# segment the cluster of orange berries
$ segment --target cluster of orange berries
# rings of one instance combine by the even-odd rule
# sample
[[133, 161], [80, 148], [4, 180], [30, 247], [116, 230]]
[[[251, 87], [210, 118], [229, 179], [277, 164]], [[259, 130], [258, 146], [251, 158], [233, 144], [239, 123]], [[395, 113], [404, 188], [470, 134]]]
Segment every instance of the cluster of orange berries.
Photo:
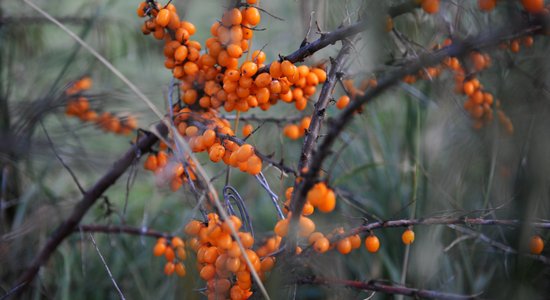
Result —
[[[182, 108], [175, 118], [175, 123], [179, 132], [188, 142], [193, 152], [206, 152], [212, 162], [216, 163], [222, 161], [227, 165], [237, 168], [252, 175], [256, 175], [260, 173], [262, 169], [262, 160], [255, 154], [255, 150], [252, 145], [244, 143], [240, 145], [228, 138], [236, 136], [227, 120], [218, 117], [216, 111], [212, 110], [203, 113], [196, 117], [189, 108]], [[250, 132], [253, 131], [249, 128]]]
[[82, 96], [82, 92], [89, 90], [92, 86], [93, 82], [91, 78], [86, 76], [71, 84], [65, 91], [65, 93], [68, 98], [65, 113], [67, 115], [77, 117], [84, 122], [90, 122], [94, 123], [105, 131], [114, 133], [127, 135], [137, 128], [137, 121], [135, 117], [131, 115], [120, 117], [108, 112], [104, 112], [100, 114], [95, 110], [91, 109], [89, 101], [87, 97]]
[[154, 256], [164, 256], [167, 261], [164, 268], [164, 273], [167, 275], [171, 275], [175, 272], [178, 276], [182, 277], [186, 275], [186, 270], [185, 266], [182, 262], [187, 259], [187, 254], [185, 248], [185, 244], [183, 240], [178, 237], [174, 237], [170, 240], [162, 237], [158, 239], [153, 249]]
[[[222, 221], [216, 213], [210, 213], [206, 224], [197, 220], [191, 220], [184, 228], [185, 233], [191, 237], [187, 242], [196, 253], [199, 273], [202, 279], [207, 282], [207, 296], [211, 299], [248, 299], [252, 294], [251, 272], [243, 255], [247, 256], [260, 278], [264, 278], [266, 272], [270, 271], [274, 263], [274, 258], [268, 257], [261, 259], [259, 254], [253, 250], [254, 239], [249, 232], [240, 231], [242, 223], [238, 217], [233, 215], [229, 216], [228, 220]], [[242, 253], [241, 249], [232, 236], [230, 225], [236, 230], [240, 241], [246, 253]], [[264, 248], [264, 252], [271, 249]]]
[[304, 136], [309, 127], [311, 122], [311, 118], [307, 116], [306, 116], [299, 122], [301, 123], [295, 124], [291, 123], [286, 125], [283, 129], [283, 135], [289, 138], [289, 139], [296, 140]]

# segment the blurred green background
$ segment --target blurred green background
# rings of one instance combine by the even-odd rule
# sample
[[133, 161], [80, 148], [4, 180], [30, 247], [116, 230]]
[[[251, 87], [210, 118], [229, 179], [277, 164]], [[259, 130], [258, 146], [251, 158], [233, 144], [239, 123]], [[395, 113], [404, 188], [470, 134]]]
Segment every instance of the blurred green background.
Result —
[[[330, 215], [314, 215], [318, 230], [328, 232], [337, 226], [350, 228], [376, 217], [384, 220], [436, 216], [542, 220], [550, 218], [548, 171], [550, 167], [548, 130], [549, 124], [547, 37], [536, 37], [534, 47], [515, 54], [495, 48], [486, 50], [493, 58], [493, 66], [479, 77], [483, 85], [502, 101], [503, 109], [513, 122], [516, 132], [509, 137], [497, 122], [477, 132], [462, 107], [463, 97], [454, 93], [454, 80], [450, 74], [412, 85], [400, 84], [371, 103], [342, 136], [324, 167], [331, 186], [354, 197], [338, 197], [338, 209]], [[56, 158], [39, 122], [43, 123], [58, 153], [76, 174], [84, 188], [91, 186], [129, 146], [132, 137], [113, 136], [65, 115], [61, 96], [68, 83], [87, 73], [95, 83], [88, 95], [94, 107], [122, 114], [131, 113], [138, 117], [140, 127], [147, 129], [158, 120], [128, 88], [76, 42], [21, 1], [0, 1], [0, 161], [2, 168], [2, 216], [0, 248], [0, 291], [7, 291], [57, 225], [80, 199], [78, 188]], [[522, 255], [505, 254], [476, 239], [444, 226], [417, 226], [415, 242], [407, 253], [400, 239], [402, 228], [376, 230], [382, 245], [378, 254], [370, 254], [363, 248], [345, 257], [332, 252], [308, 261], [309, 273], [358, 280], [382, 279], [401, 283], [403, 271], [408, 286], [465, 294], [483, 293], [482, 298], [543, 299], [549, 290], [548, 266]], [[496, 11], [485, 15], [476, 10], [476, 1], [443, 1], [441, 14], [432, 17], [418, 11], [395, 18], [395, 28], [415, 43], [407, 44], [385, 31], [386, 8], [406, 1], [263, 0], [260, 6], [284, 22], [263, 14], [260, 26], [267, 30], [255, 32], [253, 49], [264, 48], [268, 62], [299, 48], [311, 21], [310, 41], [319, 37], [316, 30], [331, 31], [343, 23], [355, 22], [360, 11], [368, 18], [368, 29], [354, 45], [345, 72], [358, 83], [385, 69], [393, 69], [403, 56], [412, 57], [442, 42], [449, 31], [461, 38], [504, 24], [516, 17], [517, 1], [501, 1]], [[164, 111], [171, 75], [163, 66], [162, 43], [140, 32], [142, 21], [135, 14], [139, 1], [55, 1], [35, 1], [40, 7], [57, 18], [108, 59]], [[154, 176], [143, 170], [141, 161], [131, 171], [137, 175], [129, 185], [127, 172], [88, 213], [83, 224], [125, 224], [179, 234], [185, 223], [199, 214], [193, 208], [194, 198], [186, 187], [173, 194], [166, 186], [156, 184]], [[188, 260], [186, 278], [166, 277], [163, 273], [164, 259], [152, 257], [153, 238], [99, 233], [94, 236], [112, 274], [127, 299], [199, 299], [203, 297], [197, 290], [205, 285], [198, 278], [192, 260]], [[87, 234], [74, 234], [60, 246], [24, 297], [30, 299], [114, 299], [119, 297]], [[269, 234], [278, 218], [266, 192], [250, 176], [234, 170], [229, 181], [245, 199], [259, 240]], [[371, 293], [342, 288], [303, 286], [294, 295], [294, 287], [281, 281], [293, 270], [277, 269], [265, 282], [272, 299], [366, 299]], [[290, 141], [281, 135], [279, 125], [266, 122], [250, 140], [259, 150], [296, 168], [302, 140]], [[181, 17], [197, 25], [195, 39], [203, 43], [209, 36], [209, 28], [220, 16], [230, 1], [173, 1]], [[521, 251], [526, 251], [530, 235], [541, 234], [546, 241], [549, 233], [523, 226], [519, 228], [474, 226], [470, 228]], [[284, 200], [284, 190], [294, 182], [270, 166], [264, 172], [273, 190]], [[252, 111], [259, 116], [299, 116], [293, 105], [281, 104], [268, 112]], [[339, 42], [307, 59], [308, 64], [327, 62], [341, 47]], [[212, 177], [224, 169], [201, 154], [197, 156]], [[327, 111], [329, 119], [339, 114], [334, 106]], [[223, 177], [214, 183], [220, 193], [224, 183]], [[378, 293], [372, 299], [384, 299], [393, 297]], [[343, 94], [340, 86], [333, 97]], [[406, 256], [410, 265], [402, 267]], [[312, 102], [305, 112], [312, 112]]]

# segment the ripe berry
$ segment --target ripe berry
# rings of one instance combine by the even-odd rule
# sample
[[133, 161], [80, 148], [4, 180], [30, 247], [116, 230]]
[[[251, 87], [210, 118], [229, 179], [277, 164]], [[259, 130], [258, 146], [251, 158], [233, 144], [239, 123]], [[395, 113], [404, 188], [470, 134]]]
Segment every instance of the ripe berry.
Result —
[[339, 109], [343, 109], [349, 104], [350, 100], [349, 96], [346, 95], [342, 95], [338, 100], [336, 103], [336, 107]]
[[350, 253], [352, 249], [352, 244], [349, 238], [345, 238], [337, 242], [337, 249], [340, 253], [345, 255], [346, 254]]
[[249, 78], [255, 75], [258, 69], [258, 67], [256, 63], [249, 61], [246, 62], [242, 64], [241, 71], [242, 75]]
[[376, 253], [379, 249], [380, 245], [380, 242], [378, 238], [374, 235], [369, 235], [365, 240], [365, 246], [368, 251], [372, 253]]
[[544, 242], [540, 236], [536, 235], [532, 237], [529, 244], [530, 251], [532, 254], [539, 255], [541, 254], [544, 248]]
[[243, 22], [247, 23], [253, 26], [256, 26], [260, 21], [260, 17], [261, 19], [260, 13], [258, 9], [254, 7], [248, 7], [244, 12], [243, 18]]
[[167, 262], [164, 269], [164, 273], [169, 276], [170, 275], [172, 275], [175, 269], [175, 264], [172, 262]]
[[154, 257], [155, 256], [162, 256], [164, 254], [167, 247], [166, 246], [164, 243], [160, 243], [158, 241], [153, 250]]
[[170, 11], [167, 9], [161, 9], [157, 15], [156, 19], [156, 23], [161, 26], [164, 27], [165, 27], [169, 24], [171, 17]]
[[530, 13], [540, 13], [544, 8], [544, 0], [523, 0], [521, 1], [524, 8], [524, 9]]
[[424, 11], [429, 14], [433, 14], [438, 12], [439, 8], [439, 0], [422, 0], [422, 2], [421, 4]]
[[496, 0], [478, 0], [478, 4], [479, 8], [483, 11], [489, 11], [493, 10], [496, 5]]
[[413, 243], [415, 238], [415, 232], [410, 229], [408, 229], [404, 231], [402, 235], [402, 240], [405, 245], [409, 245]]

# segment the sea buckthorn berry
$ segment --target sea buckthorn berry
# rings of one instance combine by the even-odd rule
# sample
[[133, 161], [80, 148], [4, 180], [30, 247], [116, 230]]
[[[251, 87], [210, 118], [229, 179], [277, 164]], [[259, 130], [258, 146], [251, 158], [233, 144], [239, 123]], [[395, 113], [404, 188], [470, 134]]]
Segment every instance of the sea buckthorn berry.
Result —
[[544, 242], [540, 236], [536, 235], [531, 238], [529, 245], [530, 251], [532, 254], [539, 255], [541, 254], [544, 248]]
[[328, 189], [323, 201], [317, 206], [318, 210], [322, 212], [327, 213], [333, 211], [335, 207], [336, 203], [336, 197], [334, 191], [330, 189]]
[[329, 240], [325, 237], [320, 237], [314, 242], [313, 247], [316, 252], [321, 253], [328, 251], [330, 244]]
[[236, 8], [232, 8], [228, 13], [228, 19], [232, 26], [233, 25], [240, 25], [243, 19], [243, 17], [240, 10]]
[[172, 248], [173, 247], [184, 247], [184, 243], [182, 239], [178, 237], [173, 237], [171, 241]]
[[171, 17], [171, 12], [167, 9], [162, 8], [158, 13], [156, 17], [156, 24], [161, 25], [159, 26], [165, 27], [169, 24]]
[[284, 60], [281, 64], [281, 70], [283, 75], [288, 78], [292, 78], [296, 73], [297, 71], [297, 67], [289, 61], [288, 60]]
[[274, 230], [275, 234], [279, 236], [284, 237], [288, 234], [289, 224], [289, 219], [287, 218], [288, 219], [283, 219], [278, 221], [275, 226]]
[[211, 264], [206, 264], [208, 265], [203, 266], [200, 271], [200, 274], [199, 274], [202, 279], [206, 281], [210, 280], [216, 276], [216, 271], [215, 267]]
[[249, 78], [255, 75], [258, 69], [258, 67], [256, 63], [249, 61], [246, 62], [242, 64], [241, 71], [242, 75]]
[[173, 261], [175, 258], [175, 253], [172, 247], [166, 247], [166, 249], [164, 253], [165, 257], [167, 261]]
[[199, 234], [200, 229], [204, 227], [203, 223], [197, 220], [191, 220], [185, 227], [184, 229], [185, 233], [189, 235], [196, 236]]
[[188, 49], [186, 46], [182, 45], [177, 48], [174, 53], [174, 58], [177, 63], [181, 63], [182, 62], [187, 58], [188, 54]]
[[478, 5], [481, 11], [489, 11], [493, 10], [496, 5], [496, 1], [498, 0], [478, 0]]
[[272, 78], [270, 74], [268, 73], [262, 73], [258, 75], [254, 81], [255, 85], [260, 88], [266, 87], [270, 85], [272, 81]]
[[336, 103], [336, 107], [341, 110], [342, 109], [343, 109], [349, 104], [350, 100], [349, 96], [346, 95], [342, 95], [338, 100]]
[[510, 50], [515, 53], [518, 53], [520, 50], [520, 44], [518, 40], [513, 40], [510, 45]]
[[255, 50], [252, 54], [252, 61], [258, 64], [259, 65], [264, 63], [266, 59], [266, 53], [260, 50]]
[[157, 159], [156, 155], [153, 154], [149, 154], [146, 159], [144, 163], [144, 168], [147, 170], [154, 171], [157, 169], [158, 165]]
[[365, 246], [368, 251], [372, 253], [376, 253], [379, 250], [380, 244], [379, 238], [374, 235], [369, 235], [365, 240]]
[[422, 1], [421, 5], [424, 11], [429, 14], [434, 14], [438, 12], [439, 8], [439, 0], [422, 0]]
[[238, 235], [241, 240], [241, 242], [245, 248], [250, 248], [252, 247], [254, 243], [254, 239], [250, 233], [246, 232], [239, 232], [239, 234]]
[[157, 242], [157, 243], [154, 248], [153, 251], [154, 256], [160, 256], [164, 255], [165, 252], [167, 247], [166, 246], [165, 244], [161, 242]]
[[314, 232], [316, 227], [314, 222], [310, 219], [302, 216], [299, 220], [299, 235], [303, 237], [306, 237], [310, 235]]
[[186, 271], [185, 267], [182, 263], [178, 263], [176, 264], [175, 265], [175, 271], [178, 276], [183, 277], [186, 275]]
[[270, 75], [274, 78], [279, 78], [283, 76], [282, 67], [280, 62], [276, 61], [275, 61], [271, 63], [269, 70]]
[[351, 243], [352, 248], [355, 249], [360, 248], [361, 244], [361, 237], [357, 234], [350, 236], [349, 239]]
[[254, 7], [248, 7], [248, 8], [244, 10], [243, 18], [243, 22], [247, 23], [253, 26], [255, 26], [258, 24], [259, 24], [261, 18], [260, 13], [258, 9]]
[[308, 242], [311, 246], [312, 245], [319, 239], [324, 237], [324, 234], [320, 232], [313, 232], [308, 238]]
[[232, 44], [227, 47], [227, 52], [229, 55], [230, 56], [235, 58], [239, 58], [242, 56], [243, 52], [242, 47], [241, 49], [240, 45]]
[[251, 155], [253, 156], [249, 157], [246, 163], [247, 165], [247, 172], [252, 175], [257, 175], [261, 172], [262, 168], [262, 163], [261, 159], [257, 156], [255, 155]]
[[283, 134], [289, 138], [295, 140], [299, 138], [300, 136], [300, 130], [298, 126], [294, 124], [288, 124], [290, 125], [286, 125], [283, 130]]
[[467, 95], [471, 95], [475, 92], [475, 88], [474, 84], [470, 81], [468, 81], [463, 84], [463, 92]]
[[164, 273], [169, 276], [173, 274], [175, 270], [175, 264], [172, 262], [167, 262], [164, 269]]
[[410, 229], [408, 229], [404, 231], [402, 235], [402, 241], [405, 245], [409, 245], [413, 243], [415, 238], [415, 232]]
[[239, 149], [237, 152], [237, 159], [239, 162], [243, 162], [248, 160], [254, 153], [254, 148], [252, 145], [248, 144], [243, 144]]
[[253, 127], [251, 124], [245, 124], [247, 125], [243, 126], [242, 131], [243, 136], [245, 137], [251, 134], [252, 133], [254, 128]]
[[521, 1], [524, 8], [524, 9], [530, 13], [539, 13], [543, 11], [544, 7], [544, 0], [523, 0]]
[[344, 255], [350, 253], [352, 249], [352, 244], [349, 238], [345, 238], [338, 241], [336, 246], [337, 246], [338, 253], [339, 252]]

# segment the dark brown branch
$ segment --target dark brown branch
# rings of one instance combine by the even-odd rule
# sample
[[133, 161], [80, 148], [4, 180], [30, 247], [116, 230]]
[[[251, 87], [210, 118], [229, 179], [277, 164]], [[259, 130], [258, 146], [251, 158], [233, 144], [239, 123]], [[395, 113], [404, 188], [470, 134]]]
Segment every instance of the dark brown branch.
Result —
[[454, 294], [431, 290], [412, 288], [401, 285], [392, 285], [379, 281], [373, 280], [366, 282], [340, 279], [336, 278], [319, 278], [299, 279], [298, 284], [306, 284], [332, 286], [340, 286], [364, 290], [380, 292], [387, 294], [401, 295], [408, 296], [415, 298], [438, 299], [456, 300], [475, 299], [479, 296], [477, 295], [464, 295]]
[[[401, 81], [404, 75], [415, 74], [426, 67], [434, 66], [442, 62], [446, 57], [461, 57], [472, 51], [496, 45], [503, 41], [505, 41], [531, 33], [541, 28], [540, 24], [532, 24], [520, 23], [514, 28], [507, 27], [461, 41], [444, 48], [422, 55], [409, 63], [383, 77], [379, 81], [377, 86], [367, 90], [364, 96], [358, 98], [351, 102], [341, 114], [335, 119], [330, 128], [323, 141], [318, 147], [311, 159], [308, 172], [304, 174], [302, 182], [295, 188], [291, 205], [293, 212], [300, 212], [305, 204], [307, 192], [311, 189], [317, 180], [324, 161], [330, 153], [330, 149], [338, 136], [351, 121], [355, 113], [358, 109]], [[297, 218], [299, 214], [294, 214]]]
[[[298, 62], [302, 62], [305, 58], [326, 47], [334, 44], [338, 41], [343, 40], [367, 29], [367, 23], [364, 19], [351, 25], [341, 27], [329, 33], [322, 33], [318, 39], [310, 43], [309, 43], [288, 55], [281, 57], [294, 63]], [[415, 0], [409, 0], [408, 2], [389, 8], [388, 15], [393, 18], [411, 11], [419, 7]], [[258, 74], [269, 71], [270, 64], [269, 64], [258, 70]]]
[[75, 233], [82, 232], [106, 233], [109, 234], [127, 234], [132, 235], [145, 236], [155, 238], [162, 238], [160, 237], [171, 238], [173, 235], [163, 232], [157, 231], [152, 229], [140, 228], [131, 226], [123, 225], [116, 226], [112, 225], [103, 225], [90, 224], [86, 225], [81, 225], [76, 227], [74, 231]]
[[[54, 231], [33, 261], [14, 286], [15, 287], [8, 295], [18, 294], [33, 281], [41, 267], [47, 262], [49, 258], [65, 238], [73, 233], [84, 216], [91, 207], [103, 194], [108, 188], [114, 184], [117, 180], [128, 168], [132, 163], [144, 153], [147, 153], [152, 145], [159, 140], [155, 135], [148, 133], [143, 137], [117, 161], [114, 164], [109, 171], [94, 184], [91, 188], [87, 190], [82, 199], [76, 206], [70, 216]], [[167, 128], [163, 125], [156, 128], [160, 133], [165, 134]]]

